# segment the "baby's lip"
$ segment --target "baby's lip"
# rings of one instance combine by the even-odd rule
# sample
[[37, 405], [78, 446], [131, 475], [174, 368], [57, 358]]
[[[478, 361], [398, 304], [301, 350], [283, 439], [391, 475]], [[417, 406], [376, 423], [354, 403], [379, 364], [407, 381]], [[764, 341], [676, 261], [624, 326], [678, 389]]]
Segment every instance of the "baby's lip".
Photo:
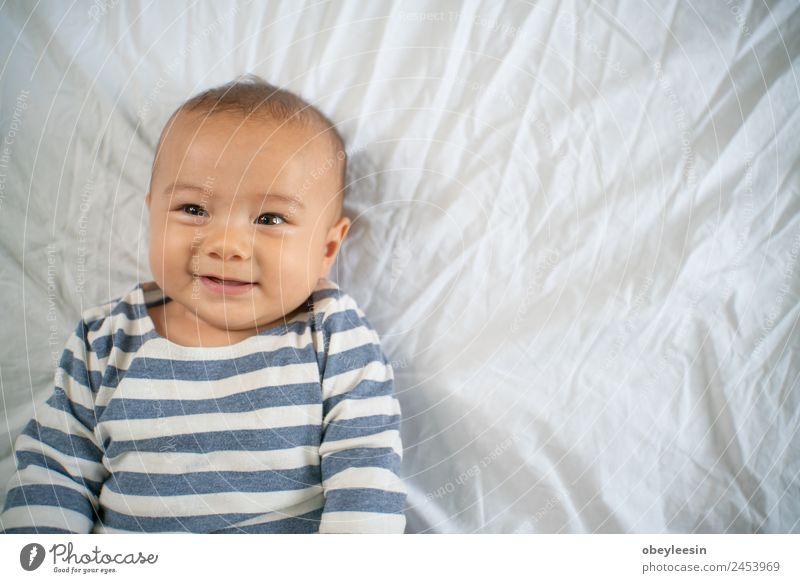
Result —
[[228, 276], [224, 277], [214, 275], [206, 274], [200, 276], [226, 283], [252, 284], [255, 283], [244, 279], [236, 278]]

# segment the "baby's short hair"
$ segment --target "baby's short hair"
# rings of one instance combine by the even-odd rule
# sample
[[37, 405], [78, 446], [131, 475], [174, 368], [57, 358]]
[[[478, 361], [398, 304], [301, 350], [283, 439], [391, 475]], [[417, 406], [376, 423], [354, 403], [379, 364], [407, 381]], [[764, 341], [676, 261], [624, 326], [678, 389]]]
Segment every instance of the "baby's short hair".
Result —
[[295, 93], [275, 86], [253, 73], [238, 77], [230, 82], [204, 91], [192, 97], [179, 106], [169, 118], [160, 137], [156, 151], [160, 148], [166, 134], [174, 119], [182, 112], [204, 112], [210, 115], [228, 112], [238, 113], [249, 119], [253, 117], [272, 120], [315, 130], [317, 135], [326, 137], [329, 141], [334, 158], [338, 161], [340, 194], [344, 196], [347, 157], [343, 138], [331, 120], [320, 111]]

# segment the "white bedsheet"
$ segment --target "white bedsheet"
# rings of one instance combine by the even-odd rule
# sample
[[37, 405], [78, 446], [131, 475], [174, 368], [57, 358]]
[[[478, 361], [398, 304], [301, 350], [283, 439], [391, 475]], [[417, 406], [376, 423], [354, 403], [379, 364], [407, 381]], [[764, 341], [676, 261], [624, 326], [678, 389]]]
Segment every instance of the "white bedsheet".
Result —
[[0, 185], [0, 298], [4, 307], [0, 341], [2, 407], [0, 482], [5, 485], [12, 472], [11, 442], [52, 388], [54, 362], [82, 309], [121, 294], [148, 274], [145, 200], [153, 149], [164, 121], [181, 99], [249, 71], [300, 93], [338, 122], [352, 156], [347, 211], [355, 223], [332, 276], [361, 303], [393, 359], [403, 413], [409, 532], [800, 532], [800, 416], [798, 308], [800, 237], [800, 88], [800, 9], [794, 1], [642, 2], [342, 2], [97, 2], [5, 2], [0, 10]]

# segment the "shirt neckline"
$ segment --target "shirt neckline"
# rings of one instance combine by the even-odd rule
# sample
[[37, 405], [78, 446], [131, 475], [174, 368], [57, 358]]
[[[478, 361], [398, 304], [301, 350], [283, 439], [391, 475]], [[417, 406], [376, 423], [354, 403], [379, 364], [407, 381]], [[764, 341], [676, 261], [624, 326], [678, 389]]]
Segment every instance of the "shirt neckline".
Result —
[[167, 297], [155, 281], [138, 283], [135, 292], [135, 303], [141, 304], [142, 312], [139, 319], [145, 324], [145, 333], [152, 339], [157, 340], [166, 346], [169, 354], [177, 353], [187, 356], [228, 357], [232, 354], [245, 352], [262, 337], [283, 335], [289, 330], [289, 325], [295, 322], [307, 320], [313, 308], [310, 296], [306, 303], [306, 309], [302, 310], [292, 318], [233, 344], [220, 346], [187, 346], [178, 344], [161, 335], [156, 329], [155, 324], [147, 309], [153, 307], [173, 301], [171, 297]]

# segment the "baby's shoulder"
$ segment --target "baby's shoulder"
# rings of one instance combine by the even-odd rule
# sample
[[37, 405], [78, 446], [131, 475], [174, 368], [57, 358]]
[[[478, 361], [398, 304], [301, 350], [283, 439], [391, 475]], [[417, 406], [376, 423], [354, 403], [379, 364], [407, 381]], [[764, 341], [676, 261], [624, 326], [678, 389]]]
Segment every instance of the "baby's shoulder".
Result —
[[137, 283], [134, 287], [124, 294], [82, 310], [81, 317], [78, 327], [84, 337], [90, 344], [100, 337], [114, 336], [121, 331], [128, 335], [139, 334], [144, 324], [143, 322], [148, 316], [147, 311], [148, 299], [147, 301], [148, 284]]
[[335, 344], [356, 346], [367, 343], [376, 345], [380, 344], [379, 335], [353, 296], [341, 290], [337, 284], [327, 279], [322, 279], [312, 294], [314, 318], [316, 324], [323, 337], [325, 346], [330, 347], [332, 338]]
[[319, 280], [317, 286], [312, 293], [310, 298], [313, 308], [314, 315], [318, 323], [323, 324], [337, 318], [344, 314], [348, 314], [352, 317], [364, 318], [364, 315], [354, 298], [343, 290], [334, 282], [324, 278]]

